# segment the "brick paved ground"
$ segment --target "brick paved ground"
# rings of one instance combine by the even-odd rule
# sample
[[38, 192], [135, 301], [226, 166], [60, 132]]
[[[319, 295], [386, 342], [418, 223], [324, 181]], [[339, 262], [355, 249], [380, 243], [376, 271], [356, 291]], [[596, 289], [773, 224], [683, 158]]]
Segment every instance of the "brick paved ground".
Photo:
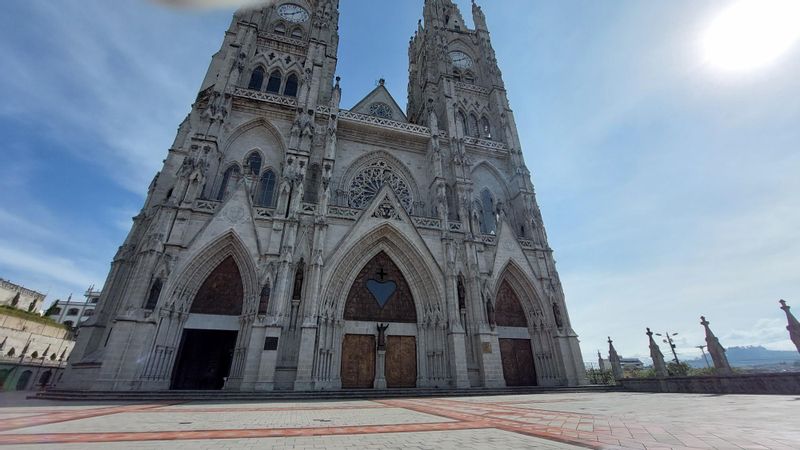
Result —
[[0, 444], [24, 448], [80, 449], [97, 448], [352, 448], [360, 449], [385, 448], [457, 449], [520, 448], [562, 449], [577, 448], [620, 448], [655, 449], [677, 448], [772, 449], [800, 449], [800, 429], [797, 417], [800, 399], [789, 396], [727, 396], [615, 393], [545, 394], [514, 396], [324, 402], [255, 402], [159, 404], [151, 403], [113, 404], [79, 404], [26, 400], [17, 393], [0, 393]]

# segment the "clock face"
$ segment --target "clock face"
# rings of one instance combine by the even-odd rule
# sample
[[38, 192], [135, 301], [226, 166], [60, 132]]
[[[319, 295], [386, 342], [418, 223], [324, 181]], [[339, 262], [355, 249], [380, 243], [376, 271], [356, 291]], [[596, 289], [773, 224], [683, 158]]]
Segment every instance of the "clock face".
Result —
[[473, 63], [472, 58], [468, 55], [460, 51], [454, 51], [448, 54], [454, 66], [461, 69], [467, 69], [472, 67]]
[[297, 23], [303, 23], [309, 19], [309, 13], [305, 9], [298, 5], [294, 4], [283, 4], [278, 8], [278, 12], [279, 16], [286, 20], [290, 22]]

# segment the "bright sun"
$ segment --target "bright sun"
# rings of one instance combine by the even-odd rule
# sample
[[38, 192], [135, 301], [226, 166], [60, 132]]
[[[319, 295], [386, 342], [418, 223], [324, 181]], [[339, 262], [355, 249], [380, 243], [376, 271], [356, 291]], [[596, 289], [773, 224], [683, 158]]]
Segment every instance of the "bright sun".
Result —
[[703, 41], [703, 49], [706, 62], [718, 70], [733, 72], [742, 72], [759, 68], [768, 65], [785, 53], [800, 39], [800, 0], [738, 0], [721, 12], [712, 22], [706, 32]]

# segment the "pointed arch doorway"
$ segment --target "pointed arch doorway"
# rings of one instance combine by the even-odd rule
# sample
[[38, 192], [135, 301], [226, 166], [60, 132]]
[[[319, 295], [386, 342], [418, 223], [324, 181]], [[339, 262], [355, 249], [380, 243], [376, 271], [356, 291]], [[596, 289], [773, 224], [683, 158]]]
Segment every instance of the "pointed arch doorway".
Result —
[[238, 318], [242, 313], [244, 295], [241, 274], [233, 257], [229, 256], [219, 264], [203, 283], [194, 298], [190, 311], [190, 318], [183, 331], [173, 374], [171, 388], [177, 390], [219, 390], [223, 388], [230, 371], [238, 337]]
[[537, 378], [527, 317], [518, 296], [508, 281], [504, 279], [501, 283], [497, 296], [496, 307], [496, 322], [499, 329], [499, 338], [503, 375], [507, 386], [537, 386]]
[[[412, 293], [406, 278], [392, 259], [384, 252], [380, 252], [365, 265], [354, 281], [348, 293], [344, 311], [345, 333], [342, 341], [341, 366], [341, 385], [343, 389], [394, 388], [412, 388], [417, 386], [417, 312]], [[387, 328], [382, 332], [378, 331], [379, 326]]]

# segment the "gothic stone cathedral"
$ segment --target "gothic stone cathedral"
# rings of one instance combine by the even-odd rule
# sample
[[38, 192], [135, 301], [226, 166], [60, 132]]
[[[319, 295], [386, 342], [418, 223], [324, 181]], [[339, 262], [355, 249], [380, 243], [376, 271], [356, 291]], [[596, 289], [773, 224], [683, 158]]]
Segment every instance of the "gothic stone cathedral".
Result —
[[224, 389], [237, 391], [495, 387], [528, 385], [557, 386], [582, 384], [585, 379], [578, 339], [571, 327], [558, 277], [483, 12], [473, 3], [475, 30], [468, 29], [452, 0], [424, 0], [424, 17], [409, 44], [408, 110], [404, 113], [382, 83], [350, 110], [341, 108], [337, 66], [339, 0], [282, 0], [269, 5], [237, 11], [211, 64], [198, 95], [148, 193], [147, 200], [112, 263], [98, 313], [82, 328], [60, 388], [90, 390]]

